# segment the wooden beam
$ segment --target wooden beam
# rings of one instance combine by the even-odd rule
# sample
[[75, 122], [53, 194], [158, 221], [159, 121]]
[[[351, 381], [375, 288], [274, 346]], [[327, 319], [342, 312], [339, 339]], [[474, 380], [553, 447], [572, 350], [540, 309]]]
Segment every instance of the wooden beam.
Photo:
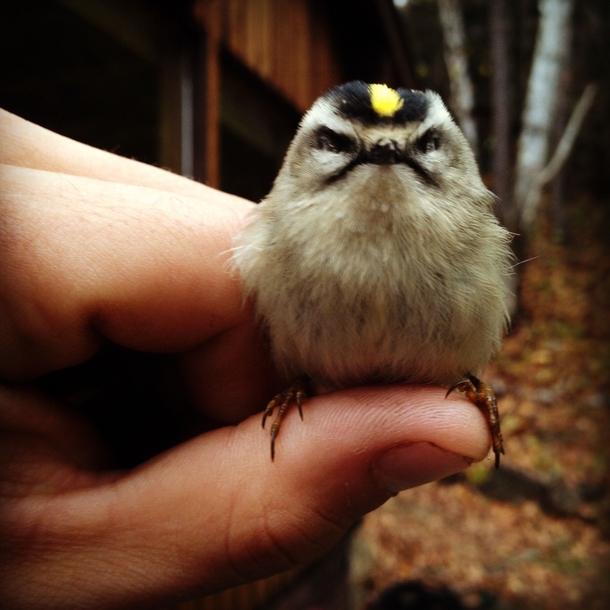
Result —
[[220, 188], [220, 46], [222, 31], [221, 14], [221, 0], [201, 0], [194, 5], [195, 18], [205, 29], [205, 37], [203, 58], [204, 86], [203, 96], [204, 104], [204, 165], [205, 181], [210, 187]]

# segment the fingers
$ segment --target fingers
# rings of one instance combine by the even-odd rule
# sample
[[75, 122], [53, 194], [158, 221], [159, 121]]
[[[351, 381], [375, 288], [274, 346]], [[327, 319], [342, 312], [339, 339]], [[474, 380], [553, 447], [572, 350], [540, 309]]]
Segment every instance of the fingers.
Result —
[[216, 336], [211, 340], [180, 356], [181, 366], [188, 393], [193, 403], [213, 421], [222, 425], [238, 423], [254, 413], [259, 413], [282, 384], [272, 364], [269, 351], [262, 343], [260, 330], [249, 321], [230, 329]]
[[239, 199], [219, 192], [204, 185], [161, 169], [80, 143], [40, 127], [4, 110], [0, 109], [0, 163], [9, 165], [92, 178], [109, 182], [128, 184], [163, 190], [179, 195], [207, 200], [214, 199]]
[[[311, 399], [305, 405], [303, 423], [295, 410], [288, 413], [278, 439], [275, 463], [269, 460], [267, 434], [261, 431], [259, 417], [250, 418], [237, 427], [214, 431], [164, 454], [119, 481], [96, 491], [83, 490], [51, 499], [40, 497], [4, 511], [5, 519], [21, 524], [10, 531], [30, 532], [19, 541], [20, 557], [9, 569], [12, 596], [28, 601], [23, 606], [32, 608], [42, 587], [63, 608], [93, 607], [145, 603], [181, 596], [203, 594], [275, 573], [313, 559], [332, 545], [355, 519], [378, 506], [399, 490], [454, 473], [487, 453], [490, 435], [479, 411], [460, 397], [445, 400], [440, 388], [396, 387], [344, 391]], [[69, 604], [60, 596], [70, 590]]]
[[[39, 393], [23, 389], [0, 386], [0, 498], [19, 498], [35, 494], [52, 494], [84, 487], [90, 487], [109, 477], [116, 479], [119, 473], [102, 473], [101, 468], [109, 462], [110, 456], [96, 433], [88, 422], [77, 413], [63, 408], [51, 400], [43, 398]], [[10, 535], [11, 529], [2, 531], [2, 536]]]
[[237, 281], [226, 268], [233, 236], [240, 229], [252, 204], [217, 192], [218, 197], [201, 202], [162, 191], [10, 166], [1, 166], [0, 237], [0, 376], [10, 379], [21, 379], [54, 369], [79, 363], [88, 358], [105, 338], [141, 351], [182, 351], [249, 320], [249, 313], [244, 309]]

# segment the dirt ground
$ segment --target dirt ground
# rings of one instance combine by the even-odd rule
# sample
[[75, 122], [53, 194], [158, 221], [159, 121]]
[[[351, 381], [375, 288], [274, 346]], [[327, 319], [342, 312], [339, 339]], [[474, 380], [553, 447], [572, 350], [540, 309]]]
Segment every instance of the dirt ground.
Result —
[[610, 446], [610, 250], [610, 206], [583, 200], [570, 205], [568, 244], [558, 244], [548, 223], [542, 223], [530, 247], [529, 261], [522, 264], [521, 303], [520, 318], [484, 377], [498, 395], [506, 453], [499, 471], [494, 471], [492, 460], [475, 465], [463, 474], [401, 494], [365, 519], [353, 540], [350, 571], [358, 609], [366, 608], [387, 586], [404, 581], [419, 581], [417, 585], [432, 593], [446, 587], [453, 594], [455, 605], [439, 601], [436, 606], [392, 606], [398, 608], [546, 609], [550, 610], [610, 608], [610, 495], [608, 489]]

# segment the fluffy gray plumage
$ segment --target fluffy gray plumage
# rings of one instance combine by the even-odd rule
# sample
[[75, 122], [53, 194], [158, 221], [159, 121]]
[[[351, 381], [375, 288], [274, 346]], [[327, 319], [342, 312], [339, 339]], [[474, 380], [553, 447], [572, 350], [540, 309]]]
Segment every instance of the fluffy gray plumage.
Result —
[[318, 99], [302, 120], [270, 193], [254, 210], [249, 223], [237, 238], [232, 260], [241, 277], [246, 297], [254, 298], [257, 315], [269, 334], [274, 362], [289, 380], [306, 373], [319, 389], [332, 389], [380, 381], [435, 383], [448, 386], [460, 381], [466, 373], [480, 374], [499, 345], [506, 321], [505, 278], [511, 272], [508, 232], [500, 226], [491, 212], [492, 196], [482, 183], [471, 148], [436, 93], [401, 90], [405, 105], [416, 102], [422, 107], [402, 119], [374, 118], [348, 109], [368, 104], [358, 91], [367, 85], [360, 83], [355, 95], [339, 87]]

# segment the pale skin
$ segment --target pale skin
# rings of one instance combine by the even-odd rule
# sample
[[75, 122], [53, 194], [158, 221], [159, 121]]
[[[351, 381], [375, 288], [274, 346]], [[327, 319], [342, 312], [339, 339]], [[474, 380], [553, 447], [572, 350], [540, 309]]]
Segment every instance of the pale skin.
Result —
[[[400, 491], [452, 474], [485, 457], [489, 448], [489, 428], [477, 408], [459, 396], [444, 397], [446, 388], [397, 386], [350, 389], [308, 399], [302, 423], [295, 408], [284, 421], [274, 463], [269, 459], [269, 436], [261, 430], [261, 413], [279, 382], [255, 328], [250, 307], [242, 303], [238, 281], [226, 269], [229, 248], [253, 204], [162, 170], [78, 144], [0, 110], [0, 381], [0, 595], [6, 608], [105, 608], [146, 606], [206, 594], [279, 572], [319, 557], [354, 521]], [[44, 373], [85, 362], [108, 340], [136, 350], [177, 354], [190, 396], [202, 413], [224, 426], [195, 437], [128, 472], [105, 470], [105, 451], [95, 430], [69, 409], [29, 390], [28, 383]]]

